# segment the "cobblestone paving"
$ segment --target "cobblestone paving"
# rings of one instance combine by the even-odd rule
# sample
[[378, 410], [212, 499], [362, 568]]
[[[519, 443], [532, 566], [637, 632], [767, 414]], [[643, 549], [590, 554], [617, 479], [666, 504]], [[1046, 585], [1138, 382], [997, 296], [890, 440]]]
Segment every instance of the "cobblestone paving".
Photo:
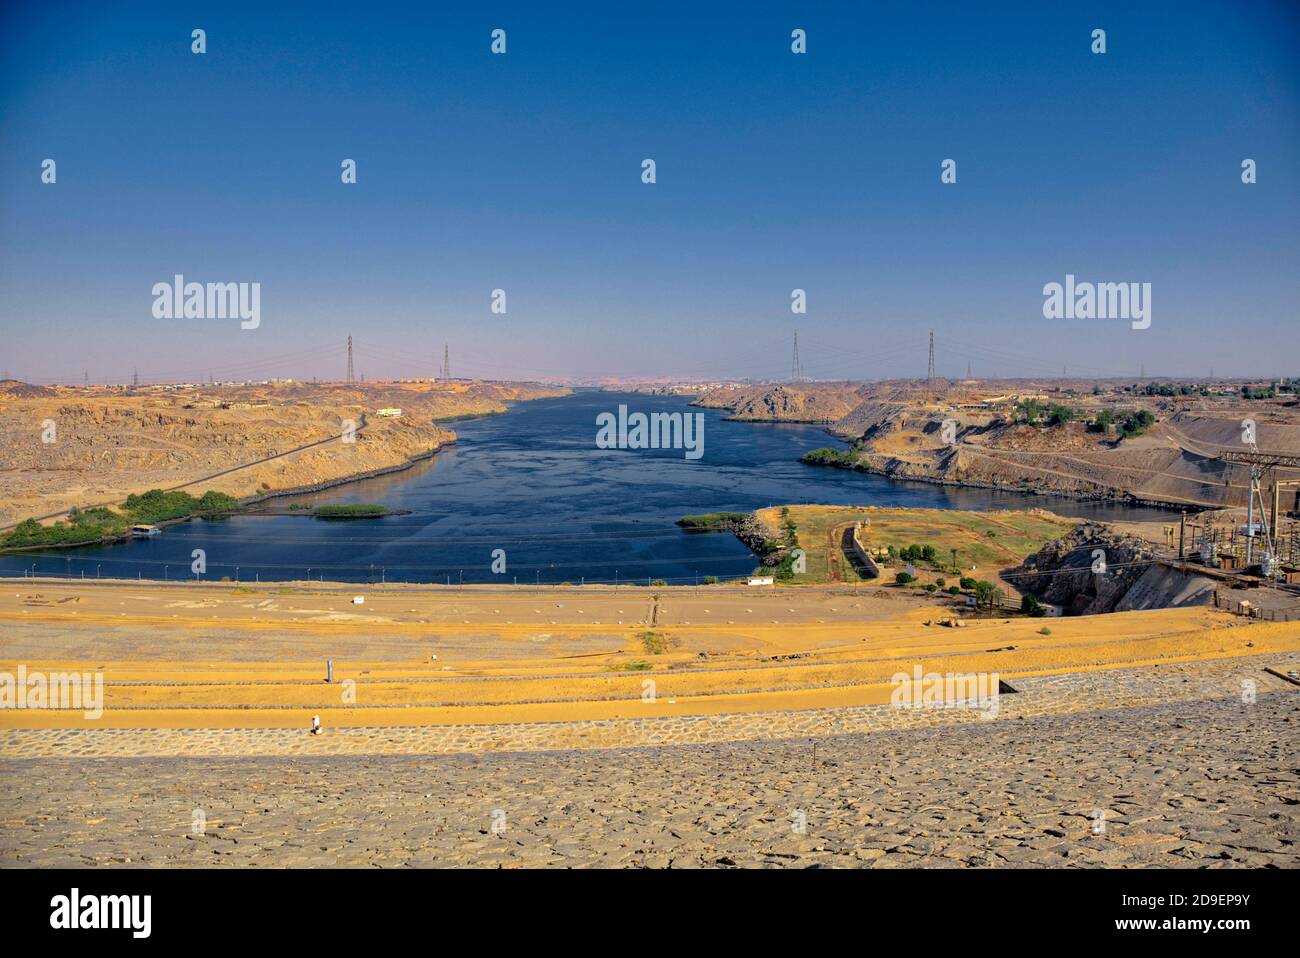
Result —
[[[43, 757], [223, 756], [425, 754], [589, 748], [620, 748], [667, 744], [696, 744], [858, 733], [986, 721], [989, 713], [983, 708], [903, 708], [882, 704], [845, 708], [607, 720], [484, 725], [400, 726], [372, 728], [329, 728], [330, 711], [322, 711], [326, 732], [319, 736], [302, 729], [143, 729], [9, 730], [0, 732], [0, 760]], [[997, 721], [1216, 697], [1242, 697], [1246, 682], [1259, 694], [1277, 690], [1293, 690], [1297, 687], [1264, 671], [1266, 666], [1300, 666], [1300, 654], [1294, 653], [1011, 679], [1016, 693], [998, 695]]]
[[[338, 757], [41, 759], [0, 764], [0, 866], [427, 866], [916, 867], [1080, 866], [1297, 867], [1300, 832], [1300, 699], [1294, 690], [1266, 692], [1250, 705], [1238, 696], [1134, 708], [787, 741], [462, 755]], [[201, 835], [192, 830], [199, 813], [206, 819]]]

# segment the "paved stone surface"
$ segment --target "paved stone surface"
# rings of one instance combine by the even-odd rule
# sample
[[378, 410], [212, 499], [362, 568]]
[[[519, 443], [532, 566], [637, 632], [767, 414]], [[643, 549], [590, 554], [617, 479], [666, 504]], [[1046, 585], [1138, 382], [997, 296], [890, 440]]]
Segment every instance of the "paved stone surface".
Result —
[[[1244, 703], [1240, 695], [1130, 708], [797, 740], [469, 755], [188, 758], [23, 759], [0, 762], [0, 866], [382, 866], [917, 867], [1081, 866], [1294, 867], [1300, 864], [1299, 696], [1291, 685]], [[805, 832], [793, 828], [802, 813]]]
[[[785, 739], [986, 722], [991, 714], [985, 708], [903, 708], [884, 704], [845, 708], [587, 721], [480, 725], [406, 726], [370, 728], [327, 728], [323, 735], [310, 735], [306, 729], [144, 729], [0, 730], [0, 760], [45, 757], [223, 756], [424, 754], [627, 747]], [[1012, 679], [1015, 694], [999, 694], [995, 722], [1090, 711], [1100, 708], [1133, 708], [1170, 702], [1222, 697], [1241, 698], [1247, 686], [1259, 694], [1297, 689], [1265, 668], [1300, 665], [1300, 654], [1292, 653]]]

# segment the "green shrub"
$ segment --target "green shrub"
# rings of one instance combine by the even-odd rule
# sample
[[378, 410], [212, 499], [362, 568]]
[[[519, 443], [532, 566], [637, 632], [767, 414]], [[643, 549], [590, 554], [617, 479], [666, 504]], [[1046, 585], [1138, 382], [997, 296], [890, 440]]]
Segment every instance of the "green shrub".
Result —
[[740, 512], [718, 512], [685, 516], [677, 520], [676, 524], [684, 528], [691, 529], [729, 530], [742, 523], [748, 518], [747, 514]]
[[655, 655], [659, 655], [668, 651], [669, 645], [667, 638], [662, 634], [651, 631], [646, 631], [639, 634], [642, 641], [644, 651], [648, 654]]
[[993, 608], [1000, 606], [1002, 593], [993, 583], [983, 580], [978, 580], [974, 587], [975, 597], [978, 605], [982, 607]]
[[340, 519], [371, 518], [385, 516], [390, 512], [385, 506], [371, 504], [332, 504], [319, 506], [314, 509], [312, 514], [317, 518], [328, 519]]
[[822, 447], [808, 452], [800, 457], [800, 461], [808, 464], [829, 465], [851, 468], [858, 465], [856, 455], [851, 451], [841, 451], [826, 447]]
[[230, 512], [237, 511], [240, 506], [239, 501], [235, 498], [226, 494], [210, 490], [200, 497], [196, 506], [197, 511], [204, 512]]
[[1020, 611], [1025, 614], [1031, 617], [1041, 617], [1045, 616], [1047, 611], [1033, 595], [1027, 593], [1022, 596]]

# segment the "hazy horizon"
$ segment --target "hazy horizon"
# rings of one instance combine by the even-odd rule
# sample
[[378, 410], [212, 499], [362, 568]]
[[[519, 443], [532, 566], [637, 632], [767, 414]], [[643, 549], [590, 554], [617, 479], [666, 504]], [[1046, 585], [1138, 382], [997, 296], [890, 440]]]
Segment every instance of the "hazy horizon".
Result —
[[[795, 330], [805, 378], [829, 380], [924, 377], [931, 328], [939, 376], [976, 378], [1139, 377], [1270, 377], [1300, 374], [1300, 161], [1300, 9], [1283, 2], [1242, 9], [1225, 2], [1146, 7], [1014, 4], [995, 12], [965, 6], [787, 9], [682, 6], [555, 16], [510, 3], [486, 13], [338, 11], [234, 4], [196, 14], [161, 4], [9, 8], [0, 13], [0, 285], [0, 369], [28, 382], [141, 382], [344, 377], [349, 334], [357, 373], [373, 380], [437, 375], [447, 343], [453, 375], [502, 380], [788, 379]], [[198, 283], [260, 283], [260, 325], [250, 330], [229, 319], [155, 319], [151, 287], [178, 274]], [[1152, 322], [1044, 319], [1043, 286], [1070, 276], [1086, 282], [1151, 283]], [[507, 53], [490, 52], [492, 29], [507, 30]], [[792, 29], [807, 30], [807, 53], [791, 53]], [[791, 290], [806, 290], [807, 314], [791, 313]], [[957, 160], [957, 182], [940, 183], [941, 161]], [[1092, 29], [1106, 29], [1107, 52], [1090, 51]], [[192, 29], [206, 29], [206, 53], [191, 53]], [[357, 183], [341, 183], [342, 160], [356, 160]], [[508, 294], [504, 316], [489, 310], [494, 289]], [[1241, 162], [1255, 160], [1259, 182], [1243, 184]], [[642, 183], [642, 159], [655, 159], [657, 182]], [[57, 161], [56, 183], [41, 182], [44, 159]]]

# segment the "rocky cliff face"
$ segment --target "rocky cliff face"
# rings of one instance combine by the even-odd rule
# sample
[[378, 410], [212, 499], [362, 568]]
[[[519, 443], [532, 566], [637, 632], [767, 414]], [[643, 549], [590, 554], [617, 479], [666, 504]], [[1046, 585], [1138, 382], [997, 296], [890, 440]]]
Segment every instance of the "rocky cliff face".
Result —
[[732, 418], [739, 420], [761, 421], [835, 423], [853, 409], [856, 397], [851, 390], [803, 389], [778, 385], [746, 398], [734, 404]]
[[1162, 608], [1209, 603], [1214, 585], [1209, 579], [1189, 575], [1155, 563], [1155, 554], [1146, 540], [1117, 532], [1108, 524], [1090, 523], [1078, 526], [1067, 535], [1048, 544], [1005, 577], [1018, 588], [1063, 609], [1066, 614], [1075, 615]]

